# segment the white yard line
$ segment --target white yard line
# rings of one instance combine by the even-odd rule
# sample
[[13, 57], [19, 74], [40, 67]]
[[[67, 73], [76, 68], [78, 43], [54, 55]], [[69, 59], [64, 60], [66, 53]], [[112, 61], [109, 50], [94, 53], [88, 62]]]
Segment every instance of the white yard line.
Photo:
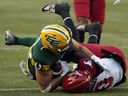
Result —
[[22, 50], [20, 49], [24, 50], [29, 48], [26, 47], [4, 47], [0, 48], [0, 50]]
[[123, 49], [127, 49], [128, 47], [128, 46], [118, 46]]
[[[25, 50], [29, 48], [27, 47], [1, 47], [0, 50], [21, 50], [19, 49]], [[117, 46], [123, 49], [127, 49], [128, 47], [128, 46]]]
[[2, 88], [4, 89], [0, 88], [0, 91], [35, 91], [40, 89], [38, 88]]
[[[39, 91], [39, 88], [2, 88], [4, 89], [0, 88], [0, 92], [15, 91]], [[115, 89], [128, 89], [128, 87], [114, 87], [116, 88], [112, 88]]]

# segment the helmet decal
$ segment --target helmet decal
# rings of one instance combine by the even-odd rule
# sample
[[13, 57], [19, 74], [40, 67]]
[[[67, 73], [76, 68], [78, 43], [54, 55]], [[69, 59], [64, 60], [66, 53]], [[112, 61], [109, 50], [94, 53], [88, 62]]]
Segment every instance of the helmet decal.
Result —
[[[71, 39], [71, 33], [70, 35], [71, 31], [68, 27], [66, 27], [61, 25], [53, 24], [54, 25], [49, 25], [43, 28], [41, 32], [41, 40], [43, 41], [41, 41], [45, 49], [46, 48], [56, 52], [61, 51], [65, 51], [69, 48], [71, 44], [70, 45]], [[55, 51], [56, 50], [58, 51]]]
[[89, 86], [91, 82], [91, 77], [92, 79], [91, 74], [88, 74], [90, 73], [83, 71], [85, 70], [73, 70], [75, 71], [71, 71], [71, 73], [69, 73], [66, 75], [64, 77], [62, 81], [62, 86], [65, 91], [75, 93], [79, 92], [83, 92], [87, 90], [88, 90]]
[[66, 33], [58, 29], [54, 28], [45, 28], [45, 30], [49, 29], [57, 32], [60, 34], [61, 34], [67, 38], [68, 39], [70, 38], [65, 34]]
[[60, 43], [61, 42], [54, 37], [49, 35], [48, 34], [46, 39], [51, 45], [56, 46], [58, 46]]

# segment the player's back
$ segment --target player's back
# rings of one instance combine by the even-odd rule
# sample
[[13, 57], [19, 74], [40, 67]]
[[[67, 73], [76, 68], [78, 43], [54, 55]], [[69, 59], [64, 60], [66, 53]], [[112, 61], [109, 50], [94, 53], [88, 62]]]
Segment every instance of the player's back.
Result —
[[49, 50], [45, 48], [44, 47], [41, 42], [41, 39], [39, 39], [38, 41], [37, 39], [37, 43], [36, 41], [32, 47], [31, 52], [32, 50], [32, 57], [35, 61], [40, 63], [43, 64], [43, 63], [51, 65], [52, 64], [56, 62], [59, 58], [59, 55], [61, 54], [56, 54]]
[[42, 43], [41, 42], [41, 38], [39, 37], [31, 47], [30, 47], [28, 55], [28, 61], [27, 68], [28, 66], [28, 71], [30, 71], [30, 72], [33, 76], [35, 80], [35, 66], [41, 70], [45, 70], [46, 71], [51, 69], [54, 65], [58, 61], [62, 54], [56, 54], [49, 50], [43, 47]]

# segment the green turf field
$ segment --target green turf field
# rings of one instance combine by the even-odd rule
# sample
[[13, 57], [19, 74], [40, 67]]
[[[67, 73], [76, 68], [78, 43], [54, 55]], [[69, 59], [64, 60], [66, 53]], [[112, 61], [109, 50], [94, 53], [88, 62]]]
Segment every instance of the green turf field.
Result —
[[[42, 13], [41, 10], [42, 6], [46, 4], [48, 2], [52, 2], [55, 0], [0, 0], [0, 96], [42, 96], [40, 95], [47, 96], [49, 95], [54, 96], [60, 96], [58, 95], [65, 96], [69, 96], [73, 95], [80, 96], [128, 96], [128, 81], [124, 84], [117, 88], [104, 92], [89, 93], [73, 94], [66, 93], [59, 89], [52, 93], [47, 93], [43, 94], [37, 89], [38, 87], [37, 83], [28, 79], [22, 74], [19, 66], [19, 62], [22, 60], [26, 60], [28, 48], [27, 48], [23, 46], [8, 46], [4, 45], [4, 34], [6, 30], [10, 30], [14, 32], [16, 35], [21, 36], [36, 36], [40, 33], [41, 27], [42, 29], [45, 25], [57, 23], [58, 24], [62, 24], [62, 21], [60, 17], [54, 14]], [[118, 6], [113, 6], [112, 4], [113, 0], [106, 0], [107, 1], [106, 18], [106, 23], [104, 24], [102, 37], [101, 44], [115, 45], [121, 48], [125, 54], [127, 58], [127, 62], [128, 60], [128, 29], [128, 0], [120, 0], [122, 1], [120, 5]], [[73, 19], [76, 24], [75, 16], [74, 15], [72, 1], [74, 0], [66, 0], [70, 3], [71, 7], [71, 11], [70, 12]]]

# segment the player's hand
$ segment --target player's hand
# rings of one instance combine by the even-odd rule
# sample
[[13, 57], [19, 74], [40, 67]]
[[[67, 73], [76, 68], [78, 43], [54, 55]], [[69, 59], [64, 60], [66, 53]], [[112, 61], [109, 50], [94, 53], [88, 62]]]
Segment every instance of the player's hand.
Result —
[[66, 75], [68, 71], [68, 66], [66, 61], [59, 61], [61, 65], [62, 71], [62, 72], [60, 76], [62, 76], [62, 77]]
[[114, 0], [114, 3], [112, 4], [117, 5], [120, 3], [120, 0]]
[[94, 55], [90, 57], [92, 58], [91, 59], [97, 64], [104, 70], [108, 70], [108, 69], [102, 61], [101, 63], [101, 59], [98, 57]]

